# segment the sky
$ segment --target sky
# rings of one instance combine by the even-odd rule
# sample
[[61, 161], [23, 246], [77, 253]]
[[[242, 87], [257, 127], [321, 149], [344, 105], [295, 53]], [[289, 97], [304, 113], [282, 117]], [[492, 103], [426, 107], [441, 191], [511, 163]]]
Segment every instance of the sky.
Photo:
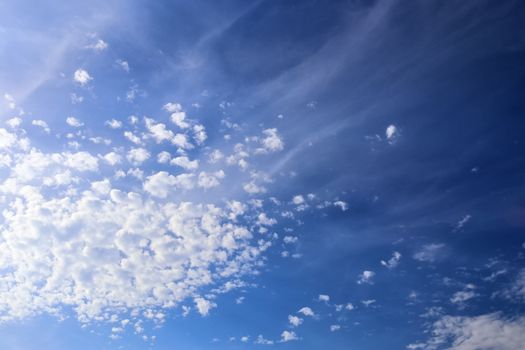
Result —
[[404, 0], [200, 1], [58, 1], [4, 0], [0, 6], [0, 349], [19, 350], [48, 349], [299, 349], [518, 350], [525, 342], [525, 162], [523, 92], [525, 88], [525, 7], [522, 1], [412, 1]]

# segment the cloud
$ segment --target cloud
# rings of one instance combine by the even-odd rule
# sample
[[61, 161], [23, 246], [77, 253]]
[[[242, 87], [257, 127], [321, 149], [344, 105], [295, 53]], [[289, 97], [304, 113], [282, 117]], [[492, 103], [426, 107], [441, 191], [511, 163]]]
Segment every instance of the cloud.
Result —
[[150, 157], [150, 154], [146, 149], [142, 148], [133, 148], [128, 151], [127, 156], [128, 161], [135, 165], [138, 165], [142, 163]]
[[67, 118], [66, 119], [66, 123], [71, 126], [76, 128], [80, 127], [84, 125], [81, 121], [74, 117], [69, 117]]
[[188, 157], [184, 156], [180, 156], [171, 160], [170, 164], [179, 166], [185, 169], [186, 170], [196, 170], [199, 166], [199, 161], [197, 160], [190, 161]]
[[48, 125], [45, 121], [41, 120], [32, 120], [32, 125], [38, 126], [42, 128], [46, 133], [50, 133], [50, 129]]
[[88, 84], [93, 79], [86, 70], [82, 69], [77, 69], [74, 73], [73, 77], [74, 81], [78, 83], [79, 85], [84, 86]]
[[267, 137], [262, 138], [260, 142], [262, 147], [261, 152], [266, 153], [271, 153], [275, 152], [280, 151], [284, 148], [284, 143], [278, 132], [276, 128], [267, 129], [263, 130], [263, 134]]
[[308, 316], [312, 317], [316, 315], [314, 314], [313, 310], [309, 307], [303, 307], [297, 312], [303, 314], [304, 316]]
[[98, 40], [94, 43], [87, 46], [86, 48], [88, 48], [98, 52], [105, 51], [108, 47], [109, 46], [105, 41], [101, 39], [96, 39]]
[[463, 227], [466, 223], [470, 221], [471, 217], [472, 216], [467, 214], [456, 223], [454, 230], [457, 231], [463, 228]]
[[106, 125], [112, 129], [118, 129], [122, 127], [122, 122], [118, 120], [114, 119], [113, 119], [105, 121], [105, 125]]
[[445, 247], [445, 244], [439, 243], [430, 243], [432, 244], [425, 245], [417, 252], [412, 256], [416, 260], [424, 262], [434, 262], [440, 255], [442, 251]]
[[372, 278], [375, 276], [375, 272], [367, 270], [364, 270], [358, 277], [357, 284], [373, 284]]
[[343, 211], [347, 211], [349, 208], [348, 203], [344, 202], [345, 201], [338, 200], [333, 203], [334, 206], [338, 207]]
[[385, 133], [387, 141], [391, 144], [394, 144], [397, 140], [399, 136], [399, 131], [397, 127], [395, 125], [391, 124], [386, 129]]
[[341, 328], [341, 326], [339, 325], [331, 325], [330, 327], [330, 331], [333, 332], [339, 331]]
[[520, 349], [525, 343], [525, 317], [513, 318], [505, 318], [499, 313], [492, 313], [483, 315], [470, 317], [452, 316], [445, 316], [441, 318], [432, 325], [431, 332], [432, 336], [428, 341], [410, 344], [406, 348], [410, 349], [435, 350], [445, 348], [449, 350], [511, 350]]
[[303, 322], [303, 319], [299, 317], [293, 315], [289, 315], [288, 318], [289, 323], [293, 326], [296, 327], [300, 326]]
[[318, 297], [318, 299], [319, 301], [328, 302], [330, 301], [330, 297], [328, 295], [320, 294]]
[[401, 258], [401, 254], [399, 252], [395, 251], [394, 253], [393, 251], [392, 257], [387, 261], [381, 260], [381, 264], [389, 269], [392, 269], [396, 267], [399, 263]]
[[299, 340], [299, 339], [295, 332], [286, 330], [281, 333], [281, 342], [287, 342], [292, 341]]
[[214, 303], [206, 299], [199, 297], [194, 299], [194, 300], [197, 310], [201, 316], [208, 316], [210, 310], [218, 306]]

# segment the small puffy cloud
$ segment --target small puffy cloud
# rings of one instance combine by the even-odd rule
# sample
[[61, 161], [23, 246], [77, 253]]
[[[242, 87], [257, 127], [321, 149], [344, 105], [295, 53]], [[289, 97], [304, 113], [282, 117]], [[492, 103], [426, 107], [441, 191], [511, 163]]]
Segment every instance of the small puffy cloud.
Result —
[[298, 237], [292, 236], [286, 236], [283, 238], [283, 242], [286, 244], [293, 244], [297, 242], [298, 241]]
[[[171, 141], [174, 137], [174, 133], [170, 130], [167, 129], [165, 124], [159, 123], [155, 123], [154, 119], [148, 118], [144, 118], [147, 130], [148, 130], [151, 136], [155, 139], [158, 144], [164, 141]], [[183, 146], [178, 146], [181, 147]]]
[[381, 265], [385, 266], [386, 268], [391, 269], [396, 268], [399, 263], [401, 258], [401, 254], [399, 252], [395, 251], [396, 252], [393, 252], [392, 256], [388, 261], [382, 260], [381, 261]]
[[169, 152], [165, 151], [161, 151], [157, 156], [157, 162], [161, 164], [165, 164], [169, 162], [171, 159], [171, 155]]
[[150, 157], [150, 154], [146, 149], [142, 148], [133, 148], [129, 150], [127, 154], [127, 158], [129, 162], [135, 165], [139, 165]]
[[298, 340], [299, 339], [295, 332], [293, 331], [288, 331], [286, 330], [281, 333], [281, 342], [285, 342]]
[[101, 39], [96, 39], [98, 40], [94, 43], [87, 46], [87, 48], [100, 52], [105, 50], [107, 49], [109, 45], [103, 40]]
[[32, 120], [32, 125], [38, 126], [42, 128], [46, 133], [50, 133], [50, 129], [48, 125], [45, 121], [41, 120]]
[[12, 128], [16, 128], [21, 125], [22, 121], [23, 120], [19, 117], [14, 117], [6, 121], [6, 124]]
[[171, 103], [166, 103], [163, 107], [163, 109], [169, 112], [177, 112], [182, 111], [182, 107], [180, 103], [173, 103], [169, 102]]
[[66, 123], [71, 126], [74, 127], [80, 127], [84, 125], [80, 120], [74, 117], [69, 117], [67, 118], [66, 119]]
[[277, 222], [276, 220], [267, 216], [266, 213], [260, 213], [257, 218], [257, 224], [261, 226], [271, 226], [276, 224]]
[[297, 312], [303, 314], [305, 316], [313, 317], [315, 315], [313, 311], [310, 307], [303, 307]]
[[368, 299], [366, 300], [362, 300], [361, 303], [366, 307], [368, 307], [376, 302], [376, 300], [372, 299]]
[[331, 325], [330, 327], [330, 331], [333, 332], [339, 331], [341, 328], [341, 326], [339, 325]]
[[289, 315], [288, 318], [289, 323], [293, 326], [296, 327], [300, 326], [303, 322], [303, 319], [297, 316], [291, 315]]
[[444, 248], [446, 244], [438, 243], [434, 243], [426, 245], [425, 245], [417, 252], [412, 256], [416, 260], [424, 262], [433, 262], [437, 259]]
[[261, 146], [263, 147], [261, 151], [269, 153], [280, 151], [284, 148], [284, 143], [278, 132], [276, 128], [267, 129], [263, 130], [265, 137], [260, 140]]
[[354, 310], [355, 307], [354, 306], [352, 303], [347, 303], [345, 307], [345, 309], [349, 311]]
[[328, 302], [330, 301], [330, 297], [328, 295], [320, 294], [318, 297], [318, 299], [319, 301]]
[[189, 142], [188, 137], [184, 134], [183, 134], [177, 133], [179, 134], [175, 134], [171, 140], [172, 144], [183, 149], [192, 149], [193, 147], [193, 145]]
[[220, 170], [218, 171], [213, 173], [201, 172], [199, 174], [197, 183], [199, 187], [206, 189], [218, 186], [220, 184], [220, 180], [224, 178], [226, 176], [225, 175], [224, 171]]
[[392, 124], [387, 127], [385, 132], [387, 141], [391, 144], [392, 144], [395, 142], [399, 135], [399, 133], [398, 128], [394, 125]]
[[93, 79], [86, 70], [82, 69], [77, 69], [74, 73], [73, 77], [74, 81], [83, 86], [87, 85]]
[[211, 301], [203, 298], [199, 297], [194, 299], [194, 300], [197, 310], [201, 316], [206, 316], [208, 315], [210, 310], [216, 307], [217, 305]]
[[306, 202], [305, 201], [305, 200], [303, 196], [301, 195], [297, 195], [292, 198], [292, 202], [296, 205], [300, 205]]
[[118, 120], [114, 119], [113, 119], [105, 121], [105, 125], [106, 125], [112, 129], [118, 129], [122, 127], [122, 122]]
[[137, 145], [138, 145], [142, 144], [142, 140], [140, 138], [130, 131], [125, 131], [124, 134], [125, 138], [132, 142], [133, 143]]
[[258, 185], [253, 182], [250, 182], [243, 185], [243, 187], [244, 191], [250, 194], [257, 194], [264, 193], [266, 192], [266, 188], [262, 186]]
[[5, 99], [7, 103], [9, 108], [11, 109], [15, 109], [16, 107], [16, 102], [13, 96], [9, 94], [5, 93], [7, 94], [4, 94], [4, 99]]
[[375, 272], [367, 270], [363, 271], [358, 277], [357, 284], [373, 284], [373, 282], [372, 280], [375, 275]]
[[183, 168], [187, 170], [196, 170], [199, 166], [199, 162], [198, 160], [194, 160], [190, 161], [188, 157], [184, 156], [180, 156], [171, 160], [170, 164], [178, 166]]
[[128, 62], [124, 60], [120, 59], [117, 59], [115, 62], [117, 66], [126, 72], [128, 72], [130, 71], [130, 67]]
[[347, 211], [349, 208], [348, 203], [340, 200], [339, 200], [333, 203], [334, 206], [339, 208], [343, 211]]
[[109, 152], [103, 156], [103, 159], [109, 164], [113, 166], [121, 162], [122, 158], [120, 155], [114, 152]]
[[262, 335], [258, 335], [254, 342], [254, 344], [261, 345], [272, 345], [275, 343], [271, 340], [265, 339]]

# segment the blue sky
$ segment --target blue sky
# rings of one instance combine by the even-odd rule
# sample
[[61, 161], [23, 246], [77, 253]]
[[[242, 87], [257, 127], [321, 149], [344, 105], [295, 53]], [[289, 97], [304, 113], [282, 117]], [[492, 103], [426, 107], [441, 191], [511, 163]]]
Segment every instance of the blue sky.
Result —
[[523, 145], [525, 68], [524, 6], [518, 1], [210, 1], [6, 1], [0, 4], [0, 349], [304, 349], [515, 350], [525, 344], [525, 150]]

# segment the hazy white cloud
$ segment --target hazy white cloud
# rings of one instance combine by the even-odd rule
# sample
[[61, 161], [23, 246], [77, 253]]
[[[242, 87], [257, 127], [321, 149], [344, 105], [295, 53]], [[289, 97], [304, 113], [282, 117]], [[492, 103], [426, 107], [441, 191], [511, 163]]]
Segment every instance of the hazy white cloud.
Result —
[[304, 316], [308, 316], [313, 317], [315, 315], [313, 311], [310, 307], [303, 307], [297, 312], [303, 314]]
[[106, 121], [105, 124], [106, 125], [112, 129], [117, 129], [121, 128], [123, 124], [122, 123], [121, 121], [115, 119], [111, 119]]
[[289, 323], [293, 326], [296, 327], [300, 326], [303, 322], [303, 319], [299, 317], [293, 315], [289, 315], [288, 318]]
[[288, 331], [286, 330], [281, 333], [281, 342], [285, 342], [298, 340], [299, 339], [295, 332], [293, 331]]
[[74, 117], [69, 117], [67, 118], [66, 119], [66, 123], [71, 126], [76, 128], [80, 127], [84, 125], [80, 120]]
[[216, 307], [217, 305], [209, 300], [199, 297], [194, 299], [197, 310], [201, 316], [206, 316], [209, 314], [210, 310]]
[[328, 302], [330, 301], [330, 297], [328, 295], [320, 294], [318, 297], [318, 299], [319, 301]]
[[414, 254], [413, 258], [419, 261], [430, 262], [434, 262], [440, 255], [440, 254], [445, 247], [445, 244], [439, 243], [430, 243], [432, 244], [425, 245], [417, 252]]
[[42, 128], [46, 133], [50, 133], [51, 130], [50, 129], [48, 125], [45, 121], [41, 120], [32, 120], [32, 125], [38, 126]]

